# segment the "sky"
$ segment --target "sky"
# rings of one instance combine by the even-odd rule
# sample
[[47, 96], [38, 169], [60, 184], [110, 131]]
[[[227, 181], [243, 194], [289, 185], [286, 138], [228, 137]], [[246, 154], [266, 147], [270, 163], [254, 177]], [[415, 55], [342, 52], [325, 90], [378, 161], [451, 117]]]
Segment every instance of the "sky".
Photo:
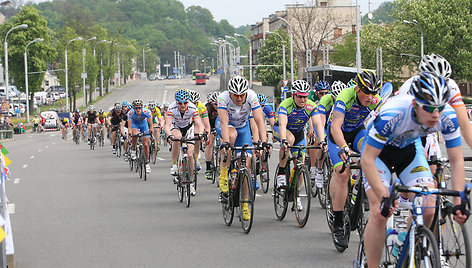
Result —
[[[179, 0], [186, 7], [193, 5], [197, 5], [209, 9], [213, 15], [215, 20], [219, 21], [222, 19], [227, 19], [232, 26], [237, 27], [242, 25], [251, 24], [261, 21], [263, 17], [267, 17], [276, 11], [284, 10], [285, 4], [291, 4], [295, 2], [292, 0], [215, 0]], [[387, 0], [357, 0], [361, 8], [362, 15], [367, 14], [369, 2], [371, 3], [371, 11], [375, 10], [381, 3]], [[305, 1], [299, 0], [297, 2], [302, 3]], [[355, 5], [355, 0], [352, 1]]]

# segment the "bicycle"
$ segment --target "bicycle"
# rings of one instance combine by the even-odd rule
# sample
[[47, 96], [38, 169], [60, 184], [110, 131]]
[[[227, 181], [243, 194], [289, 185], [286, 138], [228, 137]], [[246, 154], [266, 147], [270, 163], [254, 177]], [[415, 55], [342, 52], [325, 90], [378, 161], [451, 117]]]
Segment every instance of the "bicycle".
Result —
[[91, 129], [90, 144], [90, 150], [94, 150], [95, 144], [95, 134], [94, 127], [92, 124]]
[[213, 134], [214, 138], [213, 143], [212, 153], [211, 162], [211, 166], [212, 176], [211, 183], [214, 184], [216, 180], [219, 175], [220, 170], [219, 169], [220, 160], [221, 160], [220, 152], [219, 148], [220, 144], [220, 139], [215, 129], [212, 129], [211, 134]]
[[115, 143], [116, 156], [119, 158], [121, 157], [121, 155], [123, 144], [121, 133], [120, 129], [118, 128], [116, 132]]
[[[261, 153], [263, 154], [256, 154], [255, 159], [254, 171], [255, 180], [257, 180], [257, 176], [259, 176], [259, 178], [261, 185], [262, 191], [267, 194], [269, 187], [269, 159], [270, 155], [268, 151], [266, 152]], [[257, 145], [260, 146], [260, 143]]]
[[[246, 150], [262, 150], [262, 147], [250, 147], [247, 144], [241, 147], [231, 147], [231, 157], [230, 164], [228, 168], [228, 192], [224, 193], [220, 192], [219, 199], [222, 204], [222, 212], [224, 221], [227, 226], [231, 226], [234, 215], [234, 208], [237, 207], [239, 214], [239, 219], [244, 233], [249, 233], [252, 227], [254, 212], [254, 188], [250, 187], [252, 180], [250, 173], [246, 166], [247, 160]], [[250, 220], [243, 220], [242, 211], [243, 204], [247, 204], [250, 212]], [[243, 195], [243, 190], [240, 188], [246, 186], [248, 190], [247, 195], [247, 201]], [[227, 162], [228, 153], [224, 157], [224, 162]], [[240, 151], [240, 155], [236, 157], [236, 150]]]
[[98, 126], [99, 129], [96, 136], [97, 136], [97, 137], [98, 142], [97, 143], [99, 147], [103, 147], [104, 145], [104, 135], [103, 130], [101, 125]]
[[149, 148], [149, 158], [150, 162], [152, 159], [152, 163], [155, 164], [157, 160], [157, 154], [158, 150], [157, 143], [154, 138], [151, 138]]
[[[396, 233], [392, 231], [387, 231], [387, 235], [380, 267], [433, 267], [431, 268], [441, 267], [439, 248], [437, 241], [431, 230], [424, 225], [423, 210], [423, 206], [424, 196], [434, 195], [455, 196], [460, 196], [462, 200], [470, 208], [470, 203], [469, 196], [471, 188], [470, 184], [466, 184], [465, 191], [457, 191], [445, 189], [432, 189], [422, 186], [406, 187], [408, 186], [401, 186], [400, 181], [397, 179], [390, 188], [390, 197], [385, 200], [381, 208], [381, 214], [387, 218], [390, 209], [399, 192], [416, 194], [412, 202], [399, 202], [399, 208], [408, 209], [411, 215], [411, 221], [406, 233], [405, 240], [402, 245], [392, 245], [388, 236]], [[366, 267], [367, 262], [362, 237], [358, 250], [357, 258], [354, 262], [354, 267]], [[387, 224], [389, 229], [393, 229], [393, 224], [394, 220], [390, 220]], [[396, 246], [399, 251], [398, 258], [392, 253]]]
[[323, 162], [322, 161], [323, 181], [323, 187], [321, 188], [317, 188], [315, 183], [313, 181], [312, 183], [312, 187], [315, 187], [317, 192], [318, 198], [320, 205], [323, 209], [326, 209], [326, 196], [329, 195], [329, 188], [328, 190], [329, 185], [333, 172], [333, 166], [330, 159], [329, 154], [322, 152], [322, 156], [321, 158]]
[[[460, 225], [453, 220], [453, 205], [447, 197], [443, 196], [437, 196], [438, 204], [430, 230], [434, 233], [439, 245], [439, 251], [441, 255], [441, 265], [453, 267], [471, 267], [472, 263], [468, 232], [465, 223], [464, 225]], [[437, 167], [434, 177], [439, 188], [444, 189], [448, 188], [450, 177], [450, 171], [449, 160], [446, 158], [437, 158], [433, 157], [428, 163]], [[464, 161], [472, 161], [472, 157], [464, 157]]]
[[[277, 166], [274, 179], [273, 198], [275, 213], [278, 220], [282, 221], [285, 217], [288, 207], [288, 202], [293, 202], [291, 210], [295, 212], [295, 216], [299, 227], [304, 227], [307, 223], [310, 211], [311, 197], [311, 187], [309, 173], [305, 164], [304, 161], [298, 161], [292, 170], [290, 166], [291, 161], [302, 158], [303, 149], [320, 149], [320, 146], [288, 146], [287, 149], [297, 149], [296, 153], [289, 157], [287, 161], [285, 175], [286, 173], [286, 189], [277, 187], [277, 174], [279, 174], [280, 165]], [[284, 151], [283, 160], [286, 156], [286, 151]], [[300, 207], [297, 203], [297, 200], [300, 200]]]
[[80, 140], [80, 135], [79, 130], [76, 124], [73, 128], [73, 142], [75, 142], [77, 146], [78, 144], [79, 146]]
[[[191, 184], [195, 178], [191, 178], [190, 169], [190, 165], [188, 153], [188, 146], [187, 142], [201, 139], [199, 137], [195, 138], [188, 139], [184, 137], [178, 139], [170, 139], [173, 141], [177, 141], [181, 143], [181, 147], [177, 163], [178, 163], [178, 171], [177, 178], [173, 180], [176, 185], [179, 203], [185, 199], [185, 203], [186, 207], [190, 207], [190, 198], [191, 194], [190, 189]], [[194, 164], [194, 177], [196, 173], [196, 167]]]
[[145, 134], [139, 133], [136, 135], [131, 135], [131, 137], [138, 137], [138, 139], [136, 147], [136, 158], [137, 159], [133, 160], [136, 172], [139, 173], [139, 177], [144, 179], [145, 182], [147, 179], [147, 174], [145, 170], [146, 161], [145, 158], [144, 147], [142, 142], [142, 138], [143, 136], [147, 136], [150, 134]]

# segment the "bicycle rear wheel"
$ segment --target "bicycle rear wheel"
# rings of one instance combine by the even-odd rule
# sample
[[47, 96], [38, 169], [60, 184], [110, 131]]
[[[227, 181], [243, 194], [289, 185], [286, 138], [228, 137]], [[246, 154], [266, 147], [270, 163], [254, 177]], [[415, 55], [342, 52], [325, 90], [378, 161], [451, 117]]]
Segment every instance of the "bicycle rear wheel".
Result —
[[214, 184], [216, 180], [216, 179], [219, 175], [220, 169], [219, 171], [220, 156], [219, 152], [219, 148], [214, 146], [213, 148], [212, 163], [212, 181], [211, 179], [212, 184]]
[[[297, 180], [294, 191], [295, 191], [294, 198], [295, 216], [299, 227], [304, 227], [308, 220], [310, 211], [311, 199], [311, 186], [309, 177], [307, 169], [304, 166], [300, 169], [299, 169], [296, 175]], [[297, 199], [301, 200], [299, 205]]]
[[445, 217], [439, 221], [439, 232], [441, 244], [440, 252], [441, 254], [441, 266], [452, 267], [471, 267], [471, 253], [468, 234], [467, 230], [466, 225], [460, 225], [454, 221], [452, 216], [453, 215], [449, 214]]
[[152, 145], [153, 145], [153, 156], [152, 158], [153, 164], [156, 164], [157, 160], [157, 154], [158, 152], [157, 147], [158, 145], [156, 140], [155, 139]]
[[[424, 226], [419, 226], [416, 228], [414, 248], [415, 255], [414, 258], [415, 267], [426, 267], [437, 268], [441, 267], [439, 250], [437, 241], [433, 234], [429, 229]], [[408, 253], [404, 264], [408, 265], [410, 261], [409, 251]]]
[[265, 168], [265, 170], [262, 170], [262, 166], [261, 165], [260, 178], [262, 190], [265, 194], [266, 193], [268, 192], [270, 179], [269, 178], [269, 161], [268, 163], [269, 157], [264, 161], [263, 156], [261, 160], [264, 164]]
[[276, 216], [279, 221], [283, 220], [285, 216], [287, 211], [288, 205], [287, 191], [285, 190], [277, 189], [277, 176], [280, 166], [279, 168], [279, 164], [276, 169], [274, 181], [273, 186], [273, 196], [274, 208]]
[[[240, 175], [240, 181], [239, 186], [240, 188], [239, 193], [239, 197], [240, 207], [239, 205], [240, 215], [241, 225], [243, 230], [246, 234], [249, 233], [252, 227], [253, 220], [254, 214], [254, 192], [253, 194], [254, 189], [252, 185], [251, 175], [250, 175], [248, 170], [246, 168]], [[243, 209], [243, 204], [247, 204], [250, 214], [250, 219], [248, 220], [244, 220], [243, 218], [242, 207]], [[247, 183], [248, 189], [248, 196], [246, 201], [243, 197], [243, 188], [245, 183]]]
[[318, 194], [318, 198], [320, 205], [323, 209], [326, 209], [326, 197], [328, 193], [327, 190], [327, 182], [328, 184], [332, 175], [332, 167], [328, 157], [326, 157], [322, 164], [323, 176], [323, 188], [317, 188]]

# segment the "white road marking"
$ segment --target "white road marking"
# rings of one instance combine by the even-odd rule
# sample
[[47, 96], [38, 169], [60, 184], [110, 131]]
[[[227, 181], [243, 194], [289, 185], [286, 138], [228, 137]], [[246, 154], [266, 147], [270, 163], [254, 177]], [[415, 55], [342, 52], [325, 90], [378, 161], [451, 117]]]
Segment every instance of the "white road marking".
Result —
[[39, 149], [38, 148], [38, 152], [41, 152], [43, 150]]
[[53, 142], [52, 145], [55, 145], [55, 142]]
[[159, 160], [161, 161], [165, 161], [165, 159], [163, 158], [158, 157]]
[[22, 168], [25, 168], [29, 165], [26, 164], [22, 166], [24, 167]]
[[280, 151], [280, 149], [273, 148], [274, 151]]
[[19, 184], [20, 180], [20, 178], [15, 178], [14, 180], [14, 184]]
[[262, 195], [256, 194], [256, 197], [260, 197]]
[[46, 145], [45, 147], [48, 148], [50, 147]]
[[8, 206], [8, 210], [9, 214], [14, 214], [15, 212], [15, 204], [9, 203], [11, 204], [6, 205]]
[[32, 159], [34, 158], [34, 155], [33, 155], [29, 158]]

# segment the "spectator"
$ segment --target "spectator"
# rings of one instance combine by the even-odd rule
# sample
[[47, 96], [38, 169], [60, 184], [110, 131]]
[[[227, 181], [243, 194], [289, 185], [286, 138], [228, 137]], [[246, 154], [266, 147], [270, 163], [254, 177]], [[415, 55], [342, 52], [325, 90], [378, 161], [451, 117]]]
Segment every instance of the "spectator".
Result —
[[17, 127], [19, 135], [20, 134], [21, 134], [25, 132], [26, 130], [26, 129], [23, 123], [18, 123]]
[[17, 106], [16, 111], [16, 115], [17, 117], [21, 117], [21, 111], [20, 106]]
[[9, 127], [13, 127], [13, 124], [12, 124], [10, 116], [6, 116], [5, 121], [5, 129], [8, 130], [11, 128]]

